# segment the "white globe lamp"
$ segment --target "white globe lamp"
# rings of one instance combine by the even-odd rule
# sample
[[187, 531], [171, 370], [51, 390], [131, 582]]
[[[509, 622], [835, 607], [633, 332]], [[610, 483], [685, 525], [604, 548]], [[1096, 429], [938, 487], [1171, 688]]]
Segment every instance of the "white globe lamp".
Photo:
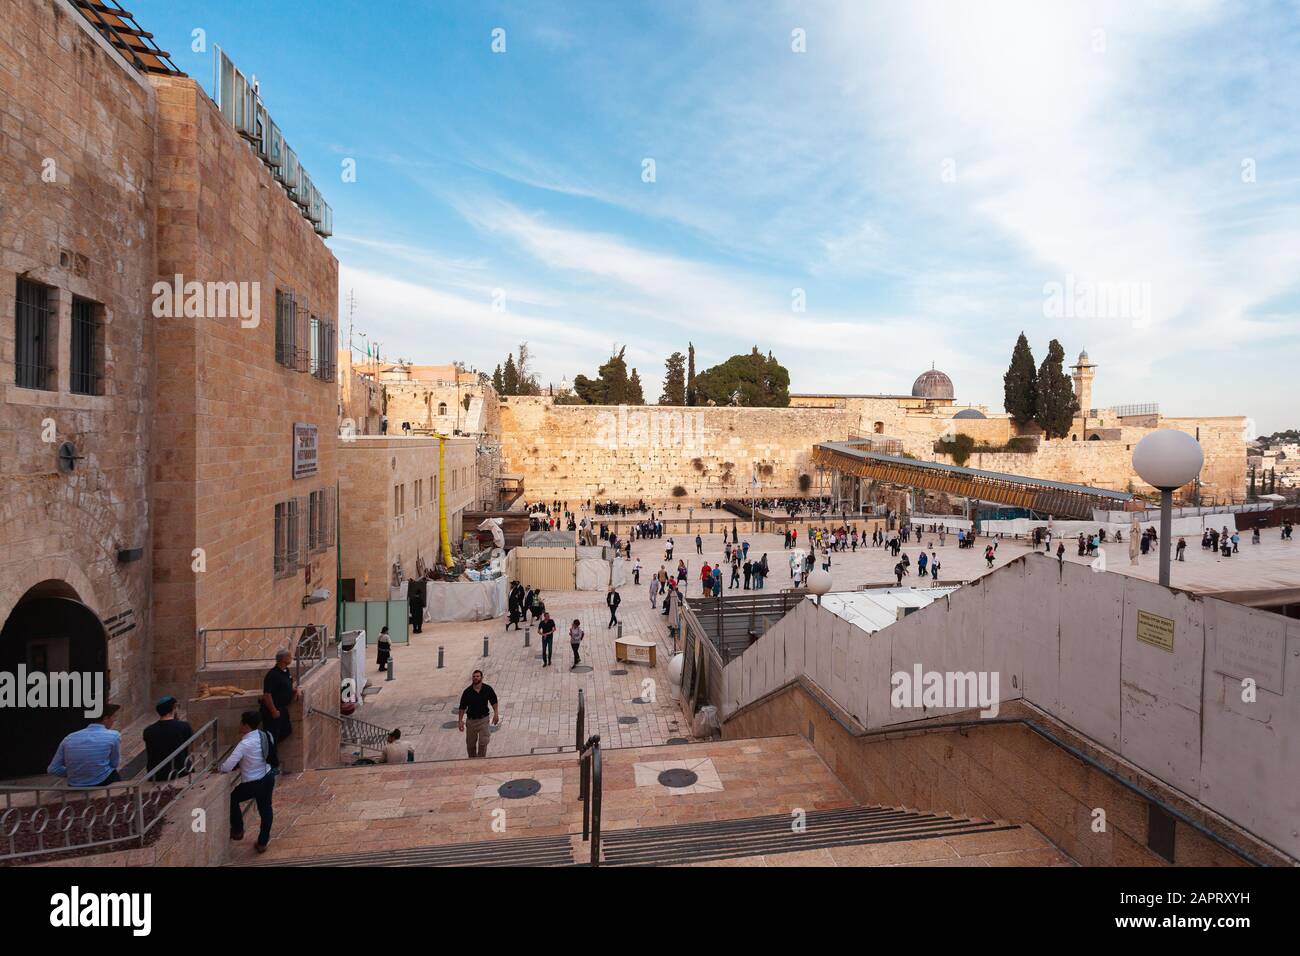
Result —
[[822, 596], [830, 591], [832, 583], [831, 574], [823, 569], [816, 569], [809, 574], [807, 582], [807, 588], [816, 598], [818, 605]]
[[1188, 433], [1172, 429], [1159, 429], [1147, 435], [1135, 446], [1132, 457], [1134, 469], [1142, 480], [1161, 491], [1160, 570], [1159, 582], [1166, 587], [1170, 585], [1170, 541], [1172, 518], [1172, 499], [1173, 491], [1193, 481], [1199, 474], [1204, 461], [1204, 453], [1198, 441]]

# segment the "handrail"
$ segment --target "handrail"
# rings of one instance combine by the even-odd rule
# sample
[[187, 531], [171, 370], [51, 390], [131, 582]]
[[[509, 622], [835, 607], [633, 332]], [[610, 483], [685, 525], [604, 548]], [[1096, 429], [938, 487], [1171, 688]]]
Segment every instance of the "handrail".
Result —
[[599, 735], [592, 735], [581, 749], [579, 754], [580, 772], [580, 798], [583, 803], [583, 842], [591, 842], [591, 867], [599, 867], [600, 858], [601, 807], [603, 791], [602, 776], [602, 762]]
[[811, 679], [801, 675], [746, 704], [725, 717], [725, 723], [798, 685], [837, 723], [853, 738], [866, 740], [899, 738], [945, 731], [955, 731], [962, 734], [971, 729], [982, 729], [992, 726], [1022, 726], [1103, 775], [1109, 780], [1159, 808], [1202, 836], [1253, 866], [1265, 867], [1270, 865], [1233, 841], [1219, 834], [1175, 807], [1157, 794], [1127, 779], [1100, 761], [1050, 731], [1033, 718], [1022, 716], [950, 720], [916, 726], [901, 725], [869, 729], [859, 723], [851, 723], [838, 712], [839, 706]]
[[391, 732], [388, 728], [373, 724], [348, 715], [337, 715], [310, 706], [307, 713], [323, 716], [339, 724], [341, 728], [341, 739], [346, 743], [356, 745], [366, 749], [382, 752]]
[[578, 691], [578, 702], [576, 720], [575, 750], [580, 753], [583, 748], [585, 729], [585, 692], [581, 687]]

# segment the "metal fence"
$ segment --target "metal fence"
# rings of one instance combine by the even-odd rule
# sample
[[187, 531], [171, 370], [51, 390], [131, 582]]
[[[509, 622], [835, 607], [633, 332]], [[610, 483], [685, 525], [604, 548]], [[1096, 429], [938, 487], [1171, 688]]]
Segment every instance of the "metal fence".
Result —
[[229, 664], [262, 662], [272, 664], [279, 649], [292, 649], [295, 678], [298, 682], [326, 659], [329, 643], [329, 631], [326, 625], [309, 624], [244, 628], [201, 628], [198, 633], [204, 669]]
[[382, 752], [388, 741], [390, 729], [361, 720], [351, 716], [332, 714], [313, 707], [307, 713], [326, 717], [340, 725], [340, 740], [344, 744], [374, 751]]
[[0, 860], [36, 861], [51, 854], [73, 851], [120, 849], [133, 843], [144, 847], [147, 836], [165, 816], [168, 809], [216, 768], [220, 755], [216, 719], [211, 720], [155, 766], [136, 779], [95, 787], [75, 788], [64, 785], [35, 787], [0, 786]]

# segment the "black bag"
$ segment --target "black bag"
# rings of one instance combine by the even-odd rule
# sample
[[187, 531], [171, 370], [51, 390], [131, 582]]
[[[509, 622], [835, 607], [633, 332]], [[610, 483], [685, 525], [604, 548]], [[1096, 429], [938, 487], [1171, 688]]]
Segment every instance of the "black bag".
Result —
[[280, 762], [274, 738], [267, 731], [259, 730], [259, 736], [263, 758], [269, 766], [271, 776], [278, 776], [280, 769]]

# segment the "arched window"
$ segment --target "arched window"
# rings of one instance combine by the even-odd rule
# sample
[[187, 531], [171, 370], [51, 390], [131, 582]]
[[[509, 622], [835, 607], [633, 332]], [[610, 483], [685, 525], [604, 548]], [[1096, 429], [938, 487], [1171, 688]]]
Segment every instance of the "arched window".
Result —
[[447, 404], [444, 402], [440, 402], [438, 408], [438, 416], [445, 416], [447, 413]]
[[1088, 441], [1100, 441], [1100, 436], [1095, 433], [1088, 437]]

